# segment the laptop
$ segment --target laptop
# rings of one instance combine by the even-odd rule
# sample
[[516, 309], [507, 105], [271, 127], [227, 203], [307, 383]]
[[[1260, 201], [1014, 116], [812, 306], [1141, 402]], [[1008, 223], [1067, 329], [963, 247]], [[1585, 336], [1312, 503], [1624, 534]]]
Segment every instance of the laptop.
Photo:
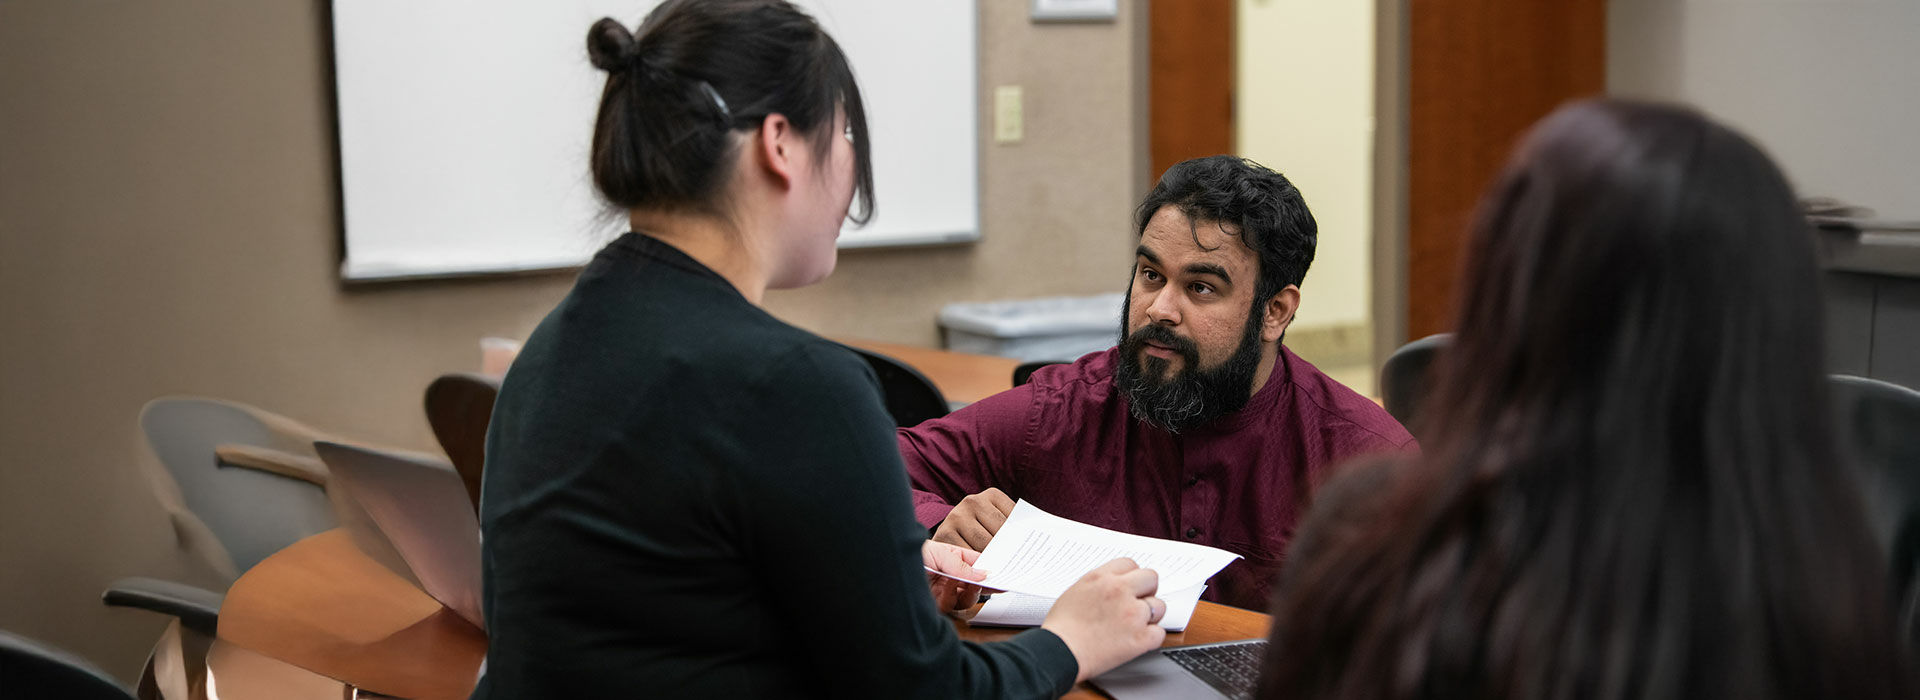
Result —
[[1260, 668], [1266, 654], [1268, 642], [1264, 639], [1247, 640], [1164, 648], [1143, 655], [1091, 680], [1092, 684], [1117, 700], [1166, 700], [1192, 698], [1224, 698], [1234, 700], [1250, 699], [1258, 681]]
[[433, 456], [384, 450], [320, 441], [314, 447], [329, 471], [331, 480], [344, 486], [348, 495], [363, 507], [384, 536], [391, 542], [427, 594], [476, 627], [485, 630], [481, 599], [481, 553], [479, 524], [461, 479], [448, 462]]

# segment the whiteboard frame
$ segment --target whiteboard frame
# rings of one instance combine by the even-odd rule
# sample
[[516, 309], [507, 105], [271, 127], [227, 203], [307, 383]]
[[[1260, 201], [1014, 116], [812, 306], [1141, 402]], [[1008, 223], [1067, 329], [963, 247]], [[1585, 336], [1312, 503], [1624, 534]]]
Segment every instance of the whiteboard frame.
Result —
[[[329, 0], [323, 5], [325, 64], [334, 170], [334, 191], [339, 281], [347, 286], [469, 278], [512, 278], [550, 274], [575, 274], [591, 261], [593, 253], [565, 261], [537, 260], [521, 264], [506, 263], [478, 265], [455, 264], [393, 266], [354, 264], [349, 248], [343, 125], [338, 74], [338, 30], [334, 15], [335, 4], [346, 0]], [[968, 92], [972, 97], [972, 154], [974, 199], [973, 230], [915, 232], [877, 237], [840, 237], [835, 246], [841, 251], [943, 247], [974, 244], [981, 240], [984, 223], [984, 150], [982, 103], [980, 98], [982, 61], [980, 2], [992, 0], [965, 0], [972, 8], [973, 20], [970, 41], [974, 48]], [[856, 230], [849, 220], [842, 230]]]

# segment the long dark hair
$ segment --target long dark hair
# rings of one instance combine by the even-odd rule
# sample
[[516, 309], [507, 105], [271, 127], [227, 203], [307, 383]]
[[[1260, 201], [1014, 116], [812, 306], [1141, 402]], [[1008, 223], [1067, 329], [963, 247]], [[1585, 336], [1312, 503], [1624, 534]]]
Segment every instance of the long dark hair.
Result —
[[1912, 698], [1915, 688], [1909, 660], [1892, 627], [1884, 565], [1862, 522], [1859, 500], [1828, 428], [1815, 248], [1785, 178], [1765, 155], [1742, 136], [1693, 112], [1671, 106], [1604, 100], [1565, 106], [1532, 130], [1486, 197], [1472, 231], [1455, 341], [1441, 360], [1421, 457], [1396, 465], [1372, 522], [1327, 529], [1316, 557], [1292, 561], [1276, 605], [1276, 630], [1263, 694], [1291, 698], [1552, 698], [1664, 700], [1686, 698]]
[[622, 209], [646, 208], [720, 215], [735, 148], [732, 131], [756, 128], [767, 115], [779, 113], [810, 138], [822, 159], [829, 151], [836, 108], [844, 108], [854, 148], [857, 208], [851, 218], [859, 224], [870, 220], [874, 207], [873, 182], [864, 105], [849, 63], [835, 41], [810, 16], [783, 0], [666, 0], [646, 16], [635, 35], [613, 18], [600, 19], [588, 31], [587, 48], [592, 64], [608, 73], [592, 138], [591, 168], [597, 189], [608, 203]]

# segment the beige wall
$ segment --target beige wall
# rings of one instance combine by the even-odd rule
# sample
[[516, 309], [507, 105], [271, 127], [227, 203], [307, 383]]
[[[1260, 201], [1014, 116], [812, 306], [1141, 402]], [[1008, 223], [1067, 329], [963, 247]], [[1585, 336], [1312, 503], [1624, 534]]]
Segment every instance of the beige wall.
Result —
[[1375, 10], [1372, 2], [1325, 2], [1321, 0], [1236, 0], [1235, 151], [1283, 173], [1300, 188], [1319, 225], [1320, 234], [1314, 262], [1303, 285], [1297, 328], [1304, 330], [1330, 326], [1366, 325], [1371, 318], [1373, 198]]
[[[131, 679], [162, 624], [156, 616], [101, 608], [97, 592], [114, 577], [141, 574], [209, 583], [210, 574], [179, 555], [160, 510], [131, 466], [141, 453], [133, 420], [145, 400], [170, 393], [214, 395], [253, 403], [345, 435], [425, 449], [432, 441], [419, 411], [421, 390], [436, 373], [475, 366], [479, 336], [525, 334], [569, 286], [564, 276], [409, 284], [347, 290], [336, 282], [338, 225], [322, 1], [202, 0], [175, 2], [12, 0], [0, 3], [0, 459], [0, 627], [68, 647]], [[772, 295], [773, 311], [822, 332], [923, 344], [936, 343], [934, 313], [946, 301], [1109, 291], [1123, 284], [1130, 246], [1129, 210], [1145, 186], [1138, 2], [1127, 2], [1117, 24], [1031, 25], [1025, 0], [982, 0], [982, 93], [1007, 83], [1026, 88], [1026, 142], [983, 152], [983, 242], [959, 248], [848, 252], [833, 279], [814, 288]]]
[[1920, 2], [1906, 0], [1834, 2], [1733, 2], [1706, 0], [1611, 0], [1608, 10], [1608, 89], [1614, 94], [1691, 103], [1749, 134], [1781, 164], [1802, 196], [1833, 196], [1876, 209], [1884, 218], [1920, 219], [1920, 83], [1913, 72], [1920, 63], [1920, 44], [1913, 37], [1920, 24]]
[[1065, 294], [1092, 294], [1122, 290], [1128, 281], [1133, 247], [1132, 210], [1147, 190], [1144, 107], [1136, 107], [1136, 90], [1143, 94], [1141, 17], [1144, 4], [1128, 1], [1114, 24], [1030, 23], [1027, 0], [982, 0], [980, 104], [991, 105], [993, 88], [1007, 84], [1024, 87], [1025, 139], [1017, 144], [995, 144], [991, 109], [980, 111], [983, 240], [965, 248], [844, 251], [835, 274], [826, 282], [806, 289], [771, 293], [766, 304], [778, 315], [822, 333], [939, 345], [936, 315], [942, 303]]

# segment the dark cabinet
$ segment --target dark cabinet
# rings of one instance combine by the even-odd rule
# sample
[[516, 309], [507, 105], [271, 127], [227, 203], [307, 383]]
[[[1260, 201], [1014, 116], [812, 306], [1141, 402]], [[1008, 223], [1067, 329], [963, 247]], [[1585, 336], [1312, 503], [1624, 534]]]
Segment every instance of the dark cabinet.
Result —
[[1888, 231], [1864, 230], [1842, 225], [1828, 225], [1819, 229], [1824, 275], [1828, 361], [1831, 372], [1870, 377], [1920, 389], [1920, 231]]

